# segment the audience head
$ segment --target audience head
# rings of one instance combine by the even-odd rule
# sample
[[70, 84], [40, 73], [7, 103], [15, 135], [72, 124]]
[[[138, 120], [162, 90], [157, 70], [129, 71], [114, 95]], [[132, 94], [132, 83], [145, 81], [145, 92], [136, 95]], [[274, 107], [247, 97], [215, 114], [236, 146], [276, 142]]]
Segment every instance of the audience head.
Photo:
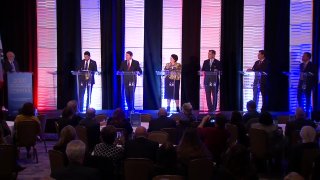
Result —
[[113, 144], [116, 138], [116, 128], [114, 127], [115, 126], [109, 125], [107, 126], [102, 129], [100, 134], [101, 136], [102, 141], [106, 144]]
[[121, 121], [125, 120], [125, 113], [121, 108], [117, 108], [113, 113], [113, 115], [112, 119], [117, 121]]
[[26, 103], [25, 102], [20, 110], [20, 114], [28, 116], [34, 116], [35, 109], [33, 104], [29, 102]]
[[189, 103], [184, 103], [182, 106], [182, 111], [183, 113], [188, 115], [192, 114], [192, 110], [193, 108], [191, 104], [192, 103], [187, 102]]
[[230, 122], [233, 123], [241, 123], [242, 121], [242, 116], [240, 112], [238, 111], [233, 111], [231, 117]]
[[285, 179], [283, 180], [304, 180], [304, 177], [299, 174], [296, 172], [291, 172], [283, 178]]
[[300, 136], [302, 140], [303, 143], [307, 143], [314, 142], [316, 136], [316, 132], [314, 128], [310, 126], [306, 126], [302, 127], [302, 128], [300, 132]]
[[74, 112], [75, 113], [79, 112], [78, 111], [78, 104], [76, 100], [71, 100], [67, 103], [67, 107], [70, 107]]
[[66, 145], [71, 141], [76, 139], [77, 137], [76, 131], [74, 127], [70, 125], [68, 125], [66, 126], [62, 129], [60, 133], [60, 137], [58, 143], [56, 144], [61, 145]]
[[167, 112], [165, 108], [160, 108], [158, 112], [158, 117], [166, 116], [165, 117], [167, 116]]
[[295, 113], [295, 118], [298, 119], [305, 119], [305, 114], [304, 110], [300, 107], [297, 107]]
[[259, 117], [259, 123], [264, 124], [262, 125], [268, 126], [273, 124], [273, 120], [272, 115], [268, 112], [264, 111], [266, 112], [262, 112]]
[[256, 108], [256, 102], [252, 100], [250, 100], [249, 102], [248, 100], [246, 107], [247, 105], [247, 110], [250, 111], [256, 111], [257, 106]]
[[227, 122], [227, 119], [223, 114], [219, 113], [220, 114], [216, 114], [215, 117], [215, 127], [222, 129], [226, 128], [225, 127], [225, 123]]
[[80, 140], [73, 140], [67, 144], [66, 153], [70, 163], [73, 164], [83, 164], [83, 162], [86, 150], [86, 145]]
[[73, 117], [74, 113], [74, 112], [72, 108], [67, 106], [67, 107], [64, 108], [62, 112], [62, 118], [69, 119], [71, 119]]
[[177, 160], [177, 153], [175, 148], [172, 143], [167, 142], [163, 144], [159, 147], [159, 149], [157, 155], [158, 163], [162, 165], [169, 166], [175, 165], [175, 164]]
[[86, 118], [91, 119], [95, 118], [96, 114], [96, 110], [93, 108], [88, 108], [86, 112]]
[[147, 137], [147, 131], [145, 127], [141, 126], [140, 126], [136, 128], [135, 132], [135, 136], [136, 138], [143, 137]]

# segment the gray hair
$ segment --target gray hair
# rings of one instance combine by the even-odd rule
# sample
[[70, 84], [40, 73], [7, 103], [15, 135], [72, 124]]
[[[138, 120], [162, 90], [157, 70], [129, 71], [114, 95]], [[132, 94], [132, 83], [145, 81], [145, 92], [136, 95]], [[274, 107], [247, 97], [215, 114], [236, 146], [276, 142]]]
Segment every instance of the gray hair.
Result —
[[310, 126], [306, 126], [302, 127], [302, 128], [300, 132], [300, 137], [302, 138], [302, 142], [305, 143], [314, 142], [316, 134], [316, 132], [314, 128]]
[[182, 109], [183, 113], [187, 114], [191, 114], [192, 112], [193, 107], [192, 106], [190, 102], [186, 103], [185, 102], [182, 106]]
[[95, 118], [96, 112], [97, 111], [93, 108], [88, 108], [86, 112], [86, 117], [88, 118], [92, 118], [90, 119]]
[[78, 163], [82, 164], [85, 155], [86, 149], [86, 145], [80, 140], [73, 140], [67, 144], [66, 153], [68, 158], [71, 163]]

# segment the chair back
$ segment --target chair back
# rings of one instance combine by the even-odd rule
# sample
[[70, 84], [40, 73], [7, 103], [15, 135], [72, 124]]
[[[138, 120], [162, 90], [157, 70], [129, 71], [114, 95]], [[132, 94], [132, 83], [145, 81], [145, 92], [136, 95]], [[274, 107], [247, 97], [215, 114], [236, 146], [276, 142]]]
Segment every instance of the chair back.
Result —
[[213, 179], [214, 165], [214, 163], [208, 159], [193, 159], [195, 160], [191, 160], [188, 165], [188, 179], [191, 180], [199, 180], [197, 179], [205, 180], [209, 180]]
[[177, 140], [178, 142], [177, 137], [178, 137], [177, 133], [177, 129], [175, 128], [162, 128], [161, 131], [168, 133], [168, 141], [172, 143], [173, 144], [177, 144]]
[[227, 123], [226, 126], [227, 131], [230, 133], [230, 136], [228, 140], [229, 144], [231, 144], [237, 141], [238, 137], [238, 130], [237, 126], [233, 124]]
[[160, 175], [153, 177], [153, 179], [151, 180], [184, 180], [184, 177], [179, 175]]
[[15, 175], [16, 159], [17, 158], [16, 153], [17, 153], [16, 148], [14, 145], [0, 145], [0, 179], [14, 179], [16, 178], [11, 178]]
[[102, 179], [108, 179], [112, 180], [113, 179], [117, 179], [117, 173], [116, 168], [112, 160], [108, 158], [100, 156], [89, 156], [86, 161], [87, 161], [86, 163], [88, 166], [96, 169], [99, 170], [101, 178]]
[[107, 116], [104, 114], [99, 114], [95, 116], [95, 119], [98, 123], [103, 122], [107, 120]]
[[88, 140], [87, 131], [85, 126], [77, 125], [75, 129], [76, 129], [77, 136], [79, 140], [83, 141], [86, 145], [87, 148], [88, 144]]
[[149, 114], [141, 114], [141, 122], [150, 122], [152, 120], [152, 116]]
[[150, 159], [140, 158], [129, 158], [124, 161], [124, 166], [125, 180], [146, 180], [151, 179], [153, 172], [153, 163]]
[[150, 132], [148, 135], [148, 139], [152, 141], [158, 142], [159, 144], [163, 144], [168, 141], [169, 134], [165, 132], [161, 131], [152, 131], [154, 132]]
[[39, 135], [40, 126], [38, 122], [29, 120], [31, 121], [25, 121], [19, 122], [15, 124], [16, 132], [15, 136], [16, 140], [16, 145], [19, 147], [31, 146], [35, 146], [37, 139], [38, 133]]
[[301, 175], [306, 179], [310, 179], [310, 177], [312, 173], [314, 166], [314, 164], [316, 159], [319, 155], [319, 149], [305, 149], [303, 152], [301, 164]]
[[268, 137], [267, 133], [263, 130], [260, 129], [250, 128], [249, 131], [250, 146], [250, 150], [253, 156], [254, 157], [260, 159], [264, 159], [267, 157], [268, 151]]
[[62, 152], [54, 150], [49, 150], [48, 153], [49, 153], [49, 157], [51, 172], [55, 171], [56, 170], [65, 166], [64, 164], [65, 160], [64, 158], [65, 158], [64, 154]]

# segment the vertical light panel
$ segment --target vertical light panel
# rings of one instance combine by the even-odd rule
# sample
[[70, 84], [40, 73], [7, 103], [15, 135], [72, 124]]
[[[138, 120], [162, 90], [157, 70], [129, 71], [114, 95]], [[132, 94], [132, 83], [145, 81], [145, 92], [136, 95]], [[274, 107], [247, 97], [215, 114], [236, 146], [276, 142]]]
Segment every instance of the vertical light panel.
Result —
[[[170, 61], [171, 54], [175, 54], [178, 55], [178, 63], [181, 63], [182, 33], [182, 1], [184, 0], [163, 0], [163, 24], [162, 37], [163, 35], [162, 42], [162, 71], [164, 68], [166, 63], [169, 63]], [[164, 79], [162, 78], [162, 88], [161, 92], [162, 102], [161, 104], [163, 108], [164, 107], [168, 106], [167, 101], [164, 97]], [[172, 101], [170, 105], [172, 110], [176, 110], [176, 105], [174, 101]], [[178, 99], [181, 99], [181, 89], [180, 87], [179, 94], [180, 98]]]
[[[81, 16], [81, 38], [82, 56], [85, 51], [89, 51], [92, 59], [96, 61], [98, 70], [100, 73], [101, 69], [101, 42], [100, 19], [100, 0], [80, 0]], [[102, 98], [101, 79], [101, 75], [95, 75], [95, 83], [92, 90], [91, 104], [90, 106], [96, 109], [102, 109]], [[78, 60], [81, 61], [81, 59]], [[86, 102], [86, 98], [85, 99]]]
[[[265, 13], [265, 0], [244, 0], [244, 15], [243, 38], [243, 71], [245, 71], [249, 68], [252, 68], [255, 62], [259, 58], [257, 57], [259, 50], [264, 49], [264, 35]], [[248, 101], [253, 99], [253, 87], [252, 85], [254, 80], [254, 76], [243, 75], [243, 110], [246, 110], [246, 104]], [[262, 102], [262, 98], [260, 93], [259, 100], [258, 109], [261, 109]]]
[[[290, 3], [290, 72], [299, 72], [299, 65], [301, 62], [301, 58], [304, 52], [312, 52], [312, 31], [313, 1], [308, 0], [291, 0]], [[299, 77], [297, 73], [289, 77], [289, 106], [291, 112], [294, 112], [296, 107], [298, 106], [297, 99], [297, 90]]]
[[[144, 0], [125, 0], [125, 52], [130, 51], [134, 52], [133, 53], [133, 58], [134, 60], [138, 60], [143, 72], [144, 58], [143, 60], [144, 54]], [[138, 76], [137, 81], [135, 93], [135, 97], [134, 101], [135, 109], [140, 110], [144, 109], [143, 108], [143, 76]], [[124, 101], [125, 97], [123, 97]]]
[[38, 110], [55, 110], [57, 106], [57, 78], [56, 74], [57, 66], [57, 36], [56, 13], [56, 0], [37, 0], [37, 42], [38, 46], [37, 49], [38, 63], [37, 61], [38, 69], [38, 95], [37, 99], [38, 103]]
[[[216, 51], [216, 59], [220, 60], [220, 53], [221, 31], [221, 0], [202, 0], [201, 11], [201, 28], [200, 57], [200, 66], [202, 67], [203, 63], [207, 58], [208, 60], [208, 51], [212, 49]], [[203, 84], [204, 77], [202, 76], [201, 75], [200, 82], [201, 86], [200, 87], [200, 97], [199, 110], [202, 111], [208, 111], [206, 100], [205, 90]], [[220, 108], [219, 97], [220, 91], [219, 89], [218, 95], [217, 110], [221, 109]]]

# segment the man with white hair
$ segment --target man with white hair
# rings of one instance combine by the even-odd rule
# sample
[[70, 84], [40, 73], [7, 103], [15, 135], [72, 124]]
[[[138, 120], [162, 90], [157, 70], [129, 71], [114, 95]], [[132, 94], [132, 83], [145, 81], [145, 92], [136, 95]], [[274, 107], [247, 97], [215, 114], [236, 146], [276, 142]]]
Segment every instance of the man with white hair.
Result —
[[99, 175], [99, 171], [95, 169], [83, 166], [84, 156], [85, 158], [86, 147], [84, 143], [80, 140], [74, 140], [70, 142], [69, 142], [66, 149], [66, 153], [69, 161], [69, 165], [66, 167], [61, 168], [56, 170], [51, 173], [51, 177], [52, 177], [58, 180], [76, 180], [80, 179], [83, 180], [96, 179], [100, 179]]

